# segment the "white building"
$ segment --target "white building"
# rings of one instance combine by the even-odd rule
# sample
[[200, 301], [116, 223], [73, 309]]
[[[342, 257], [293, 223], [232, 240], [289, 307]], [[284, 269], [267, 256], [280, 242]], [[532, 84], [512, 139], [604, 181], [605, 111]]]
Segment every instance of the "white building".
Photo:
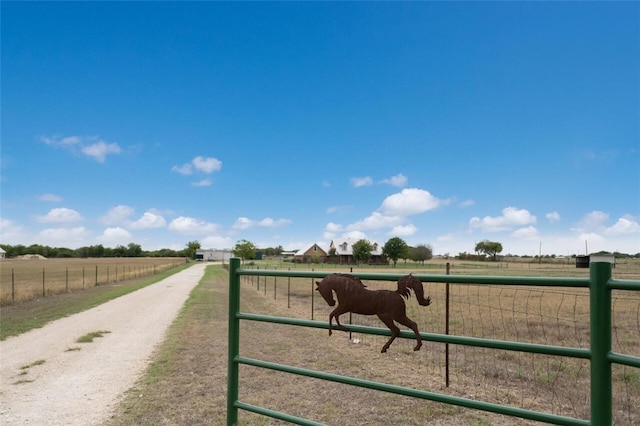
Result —
[[232, 255], [231, 249], [197, 249], [196, 251], [195, 260], [200, 261], [222, 261], [227, 262], [231, 259]]

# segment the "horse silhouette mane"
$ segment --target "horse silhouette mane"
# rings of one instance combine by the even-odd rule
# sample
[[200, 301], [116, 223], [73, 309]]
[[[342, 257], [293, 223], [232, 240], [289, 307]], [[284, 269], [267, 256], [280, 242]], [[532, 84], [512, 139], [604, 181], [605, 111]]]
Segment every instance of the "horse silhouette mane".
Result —
[[397, 290], [368, 290], [359, 278], [349, 274], [335, 273], [327, 276], [320, 282], [316, 282], [316, 289], [322, 296], [329, 306], [335, 306], [336, 302], [333, 296], [334, 291], [338, 300], [338, 306], [329, 314], [329, 335], [332, 335], [332, 321], [335, 317], [337, 328], [343, 331], [349, 331], [339, 322], [339, 316], [348, 312], [365, 315], [376, 315], [391, 331], [391, 337], [382, 348], [381, 352], [385, 353], [391, 344], [399, 334], [400, 329], [396, 325], [394, 321], [406, 326], [414, 331], [417, 342], [414, 351], [421, 349], [422, 343], [417, 324], [406, 316], [406, 310], [405, 299], [409, 298], [413, 290], [420, 305], [427, 306], [431, 304], [430, 297], [425, 298], [422, 283], [419, 279], [410, 274], [399, 279]]

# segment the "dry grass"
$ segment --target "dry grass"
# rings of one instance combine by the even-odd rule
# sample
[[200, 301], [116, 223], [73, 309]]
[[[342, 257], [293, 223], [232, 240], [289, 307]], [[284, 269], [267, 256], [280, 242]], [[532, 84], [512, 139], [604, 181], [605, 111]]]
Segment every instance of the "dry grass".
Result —
[[184, 264], [185, 260], [181, 258], [150, 258], [109, 258], [22, 260], [5, 259], [0, 261], [0, 305], [24, 302], [41, 297], [49, 296], [67, 292], [80, 290], [106, 284], [135, 279], [159, 273], [177, 265]]
[[[386, 354], [378, 353], [386, 338], [381, 336], [360, 335], [338, 332], [330, 337], [322, 330], [243, 321], [241, 325], [241, 355], [248, 357], [365, 379], [581, 418], [589, 417], [589, 370], [587, 361], [564, 358], [450, 345], [450, 387], [444, 387], [444, 344], [427, 342], [419, 353], [412, 352], [413, 340], [397, 339]], [[111, 424], [225, 424], [227, 355], [227, 276], [219, 270], [197, 288], [145, 378], [128, 395]], [[379, 392], [242, 365], [240, 369], [240, 401], [329, 424], [478, 425], [529, 425], [538, 423]], [[451, 333], [491, 338], [584, 347], [588, 346], [588, 300], [582, 291], [575, 289], [536, 289], [465, 285], [452, 288]], [[316, 295], [311, 311], [312, 279], [265, 278], [244, 277], [242, 286], [241, 311], [326, 321], [330, 308]], [[614, 350], [640, 357], [640, 300], [637, 294], [617, 291], [614, 297]], [[640, 422], [640, 373], [637, 369], [614, 366], [614, 397], [615, 425], [634, 425]], [[409, 316], [418, 322], [422, 331], [444, 333], [444, 284], [425, 285], [435, 304], [427, 308], [418, 306], [414, 298], [408, 302]], [[246, 425], [272, 425], [281, 422], [240, 410], [239, 423]], [[376, 318], [353, 315], [353, 323], [382, 326]], [[366, 282], [371, 288], [388, 286], [392, 283]]]

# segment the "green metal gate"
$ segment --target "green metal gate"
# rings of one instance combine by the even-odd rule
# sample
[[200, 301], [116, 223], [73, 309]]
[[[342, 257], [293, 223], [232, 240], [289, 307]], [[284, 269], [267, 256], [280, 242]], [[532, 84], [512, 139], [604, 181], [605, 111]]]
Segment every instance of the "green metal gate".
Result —
[[[302, 425], [316, 425], [320, 423], [238, 401], [239, 367], [242, 364], [392, 393], [532, 420], [561, 425], [585, 425], [604, 426], [613, 424], [612, 393], [612, 363], [640, 368], [640, 357], [612, 352], [612, 325], [611, 290], [627, 290], [640, 291], [640, 280], [612, 280], [612, 265], [607, 262], [591, 262], [589, 278], [440, 275], [413, 274], [424, 282], [449, 283], [588, 288], [590, 303], [590, 345], [589, 349], [447, 335], [432, 333], [421, 333], [422, 339], [436, 342], [586, 359], [590, 361], [590, 380], [591, 420], [584, 420], [432, 392], [365, 380], [243, 357], [240, 354], [239, 340], [240, 321], [256, 321], [328, 329], [328, 323], [324, 322], [244, 313], [240, 311], [240, 279], [241, 275], [287, 277], [324, 278], [329, 272], [257, 270], [240, 268], [240, 259], [232, 258], [229, 267], [229, 320], [228, 353], [227, 426], [237, 425], [239, 409]], [[397, 281], [403, 274], [353, 273], [360, 278], [375, 280]], [[363, 334], [388, 335], [390, 330], [365, 326], [347, 325], [350, 330]], [[413, 338], [413, 334], [403, 330], [399, 337]]]

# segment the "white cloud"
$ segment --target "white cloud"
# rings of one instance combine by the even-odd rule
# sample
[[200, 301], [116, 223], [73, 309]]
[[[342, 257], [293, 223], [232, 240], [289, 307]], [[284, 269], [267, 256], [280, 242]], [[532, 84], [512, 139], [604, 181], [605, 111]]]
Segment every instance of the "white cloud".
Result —
[[354, 188], [355, 187], [369, 186], [373, 184], [373, 181], [371, 177], [367, 176], [365, 177], [355, 177], [351, 178], [351, 184]]
[[414, 235], [417, 231], [417, 229], [413, 224], [409, 224], [407, 225], [401, 225], [393, 227], [389, 233], [390, 236], [394, 236], [403, 237]]
[[625, 215], [617, 220], [616, 223], [608, 227], [606, 225], [611, 215], [601, 211], [592, 211], [581, 218], [576, 228], [572, 228], [572, 231], [587, 235], [597, 235], [597, 238], [605, 238], [601, 236], [604, 235], [611, 237], [623, 237], [640, 233], [640, 225], [637, 219], [630, 215]]
[[219, 249], [230, 248], [235, 244], [230, 238], [215, 235], [213, 236], [208, 236], [204, 238], [200, 241], [202, 248], [214, 248]]
[[343, 234], [343, 238], [349, 239], [349, 238], [354, 241], [357, 241], [361, 239], [367, 239], [368, 241], [367, 235], [363, 232], [355, 230], [347, 232]]
[[471, 199], [466, 199], [468, 200], [463, 201], [460, 203], [460, 207], [470, 207], [474, 205], [475, 203], [475, 201]]
[[532, 224], [536, 223], [536, 217], [530, 214], [530, 212], [525, 209], [518, 209], [514, 207], [508, 207], [502, 210], [502, 215], [495, 217], [485, 216], [484, 218], [474, 217], [470, 219], [469, 223], [471, 228], [477, 228], [484, 232], [495, 232], [508, 230], [520, 226]]
[[207, 157], [197, 156], [192, 161], [194, 168], [204, 173], [209, 174], [215, 171], [219, 171], [222, 166], [222, 162], [215, 158], [211, 157]]
[[17, 242], [23, 239], [23, 232], [24, 230], [22, 226], [9, 219], [0, 218], [0, 235], [2, 238], [2, 243], [9, 244], [15, 241]]
[[59, 142], [63, 145], [69, 145], [80, 144], [82, 143], [82, 139], [80, 137], [76, 136], [72, 136], [70, 137], [66, 137], [64, 138]]
[[109, 225], [124, 224], [128, 222], [130, 218], [135, 214], [135, 210], [131, 207], [124, 205], [118, 205], [108, 210], [108, 211], [105, 215], [100, 218], [100, 222], [104, 224]]
[[592, 211], [584, 216], [581, 220], [579, 225], [581, 229], [589, 231], [590, 230], [595, 230], [601, 228], [609, 219], [609, 214], [601, 211]]
[[330, 222], [326, 225], [325, 230], [325, 231], [333, 233], [341, 232], [343, 229], [342, 225], [331, 222]]
[[445, 202], [435, 197], [425, 190], [414, 188], [404, 189], [400, 192], [387, 197], [383, 202], [380, 209], [385, 215], [392, 216], [405, 216], [418, 214], [437, 208]]
[[214, 233], [217, 229], [219, 225], [189, 217], [180, 216], [180, 217], [173, 219], [169, 225], [169, 230], [186, 235], [192, 235]]
[[54, 194], [48, 193], [39, 196], [38, 198], [40, 201], [55, 202], [60, 202], [62, 201], [62, 197]]
[[[190, 163], [186, 163], [182, 165], [178, 166], [173, 166], [171, 170], [180, 174], [187, 175], [193, 174], [194, 170], [207, 174], [211, 174], [212, 172], [221, 170], [222, 165], [221, 161], [213, 157], [208, 157], [198, 156], [193, 158]], [[208, 186], [206, 185], [194, 185], [197, 186]]]
[[40, 223], [72, 223], [77, 222], [83, 220], [83, 217], [76, 211], [72, 209], [64, 208], [54, 208], [49, 211], [46, 215], [38, 217], [37, 220]]
[[211, 186], [212, 182], [212, 180], [207, 178], [196, 182], [192, 182], [191, 185], [197, 187], [202, 187]]
[[346, 206], [332, 206], [327, 208], [327, 214], [332, 214], [336, 213], [339, 214], [344, 213], [352, 208], [352, 206], [348, 206], [344, 205]]
[[105, 162], [107, 155], [112, 154], [120, 154], [122, 150], [117, 143], [109, 143], [98, 137], [94, 136], [86, 137], [74, 136], [64, 137], [54, 136], [52, 137], [41, 137], [40, 140], [46, 144], [51, 146], [58, 147], [71, 151], [73, 153], [79, 153], [92, 158], [101, 163]]
[[[589, 242], [588, 243], [589, 245], [593, 245], [595, 243], [603, 243], [605, 240], [603, 236], [597, 233], [593, 232], [584, 232], [586, 233], [581, 233], [578, 238], [579, 243]], [[594, 250], [590, 250], [588, 251], [592, 251]]]
[[512, 237], [520, 239], [528, 239], [539, 238], [539, 234], [538, 230], [534, 227], [533, 226], [529, 226], [527, 227], [518, 229], [510, 234]]
[[274, 220], [270, 218], [265, 218], [258, 222], [258, 226], [271, 228], [280, 227], [287, 224], [291, 223], [291, 220], [287, 219], [282, 219]]
[[560, 221], [560, 216], [558, 212], [554, 211], [553, 212], [547, 213], [546, 216], [545, 216], [550, 223], [554, 223]]
[[327, 240], [330, 240], [335, 238], [338, 234], [344, 230], [343, 226], [339, 224], [333, 223], [335, 222], [329, 222], [325, 227], [324, 231], [323, 232], [323, 238]]
[[37, 237], [40, 244], [49, 245], [60, 247], [68, 247], [81, 244], [89, 237], [90, 233], [86, 228], [79, 226], [81, 227], [67, 228], [51, 228], [45, 229], [39, 232]]
[[184, 175], [191, 175], [193, 171], [192, 170], [192, 165], [188, 163], [187, 163], [180, 166], [173, 166], [171, 170], [177, 173]]
[[91, 145], [83, 146], [80, 150], [86, 155], [92, 157], [97, 161], [101, 163], [104, 163], [108, 154], [121, 154], [121, 149], [117, 143], [106, 143], [101, 140]]
[[382, 214], [378, 212], [373, 212], [371, 215], [364, 219], [346, 227], [347, 231], [352, 231], [375, 230], [397, 226], [401, 225], [405, 218], [398, 216], [391, 216]]
[[131, 242], [132, 234], [128, 231], [120, 227], [111, 227], [105, 229], [101, 235], [96, 238], [101, 244], [112, 247], [119, 245], [125, 245]]
[[619, 235], [629, 235], [633, 234], [640, 233], [640, 224], [636, 221], [630, 218], [622, 217], [612, 226], [605, 229], [604, 234], [614, 236]]
[[160, 215], [148, 211], [144, 213], [142, 217], [129, 225], [130, 228], [136, 230], [148, 229], [161, 228], [166, 226], [166, 222], [164, 218]]
[[292, 222], [287, 219], [280, 219], [276, 221], [270, 218], [265, 218], [259, 221], [252, 220], [248, 218], [244, 217], [239, 217], [236, 221], [232, 227], [232, 229], [237, 230], [241, 230], [248, 229], [254, 227], [260, 227], [273, 228], [282, 226]]
[[73, 136], [61, 138], [57, 136], [53, 137], [40, 137], [41, 141], [48, 145], [59, 146], [81, 144], [81, 138], [77, 136]]
[[399, 174], [383, 180], [380, 182], [384, 184], [389, 184], [393, 186], [399, 187], [403, 187], [407, 185], [408, 181], [407, 177], [400, 173], [401, 174]]
[[249, 218], [243, 217], [239, 217], [236, 221], [232, 227], [233, 229], [244, 230], [242, 229], [247, 229], [253, 226], [252, 222]]

